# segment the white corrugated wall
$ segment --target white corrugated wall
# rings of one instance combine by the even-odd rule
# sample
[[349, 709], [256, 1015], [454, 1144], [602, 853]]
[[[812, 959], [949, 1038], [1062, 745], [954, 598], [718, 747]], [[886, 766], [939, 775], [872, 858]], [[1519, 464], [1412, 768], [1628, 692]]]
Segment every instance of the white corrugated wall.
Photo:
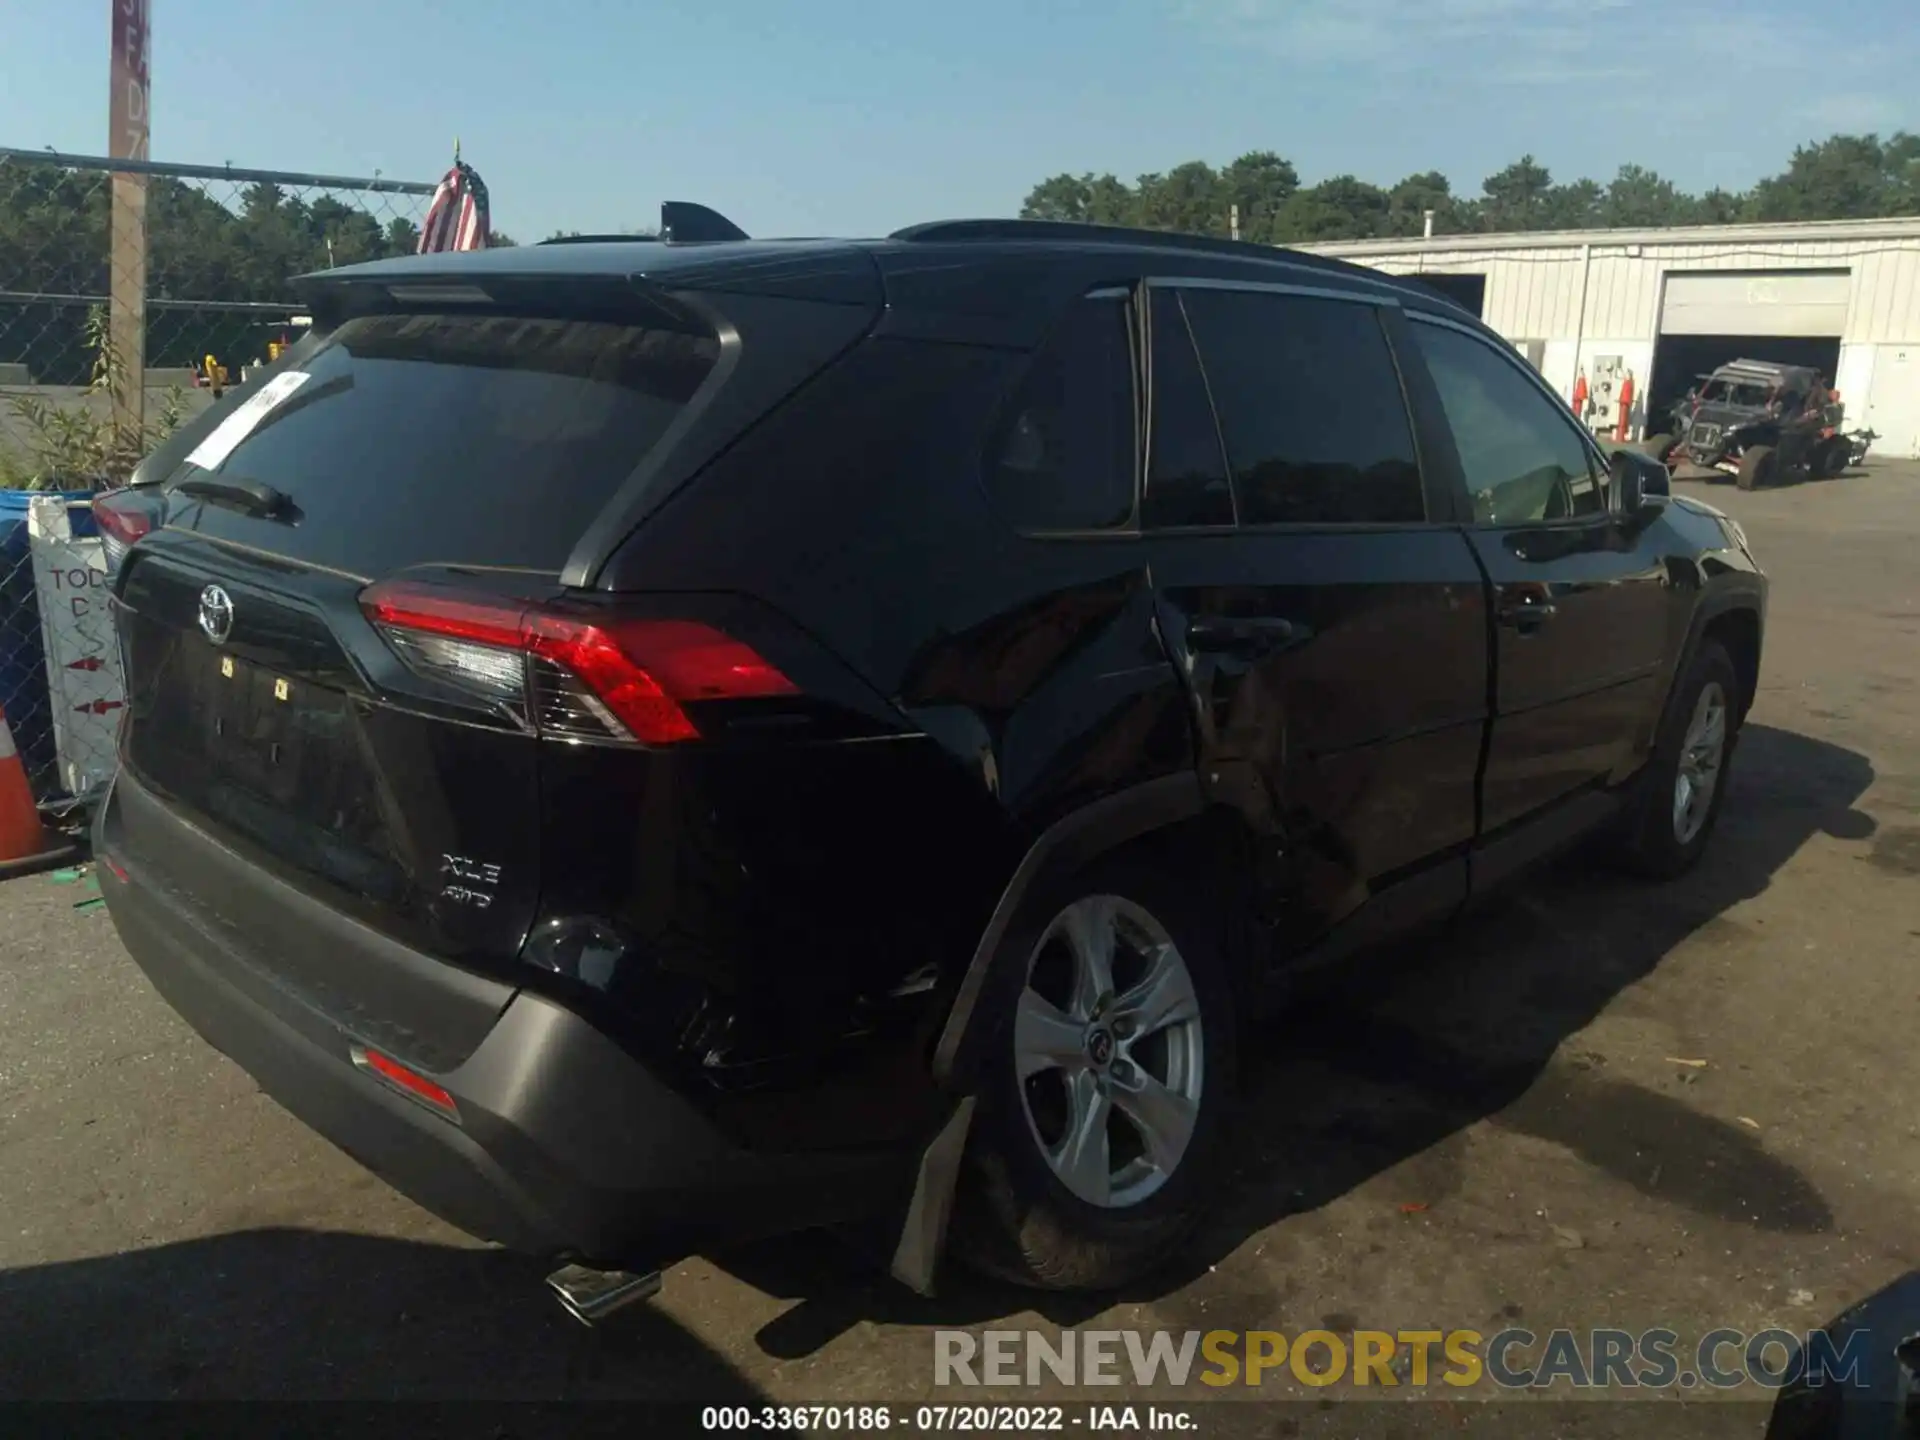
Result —
[[1659, 328], [1664, 276], [1676, 271], [1848, 270], [1851, 290], [1838, 376], [1852, 423], [1869, 424], [1883, 436], [1877, 452], [1920, 456], [1920, 221], [1816, 226], [1736, 227], [1717, 239], [1711, 231], [1565, 234], [1542, 237], [1467, 237], [1400, 244], [1368, 242], [1307, 247], [1396, 274], [1414, 275], [1424, 271], [1487, 276], [1484, 319], [1510, 339], [1546, 341], [1543, 374], [1566, 394], [1577, 370], [1603, 355], [1620, 355], [1644, 386]]
[[[1467, 247], [1448, 249], [1443, 242], [1402, 252], [1351, 254], [1349, 258], [1397, 275], [1425, 271], [1487, 275], [1486, 320], [1512, 338], [1652, 338], [1657, 331], [1662, 277], [1669, 270], [1737, 270], [1850, 269], [1854, 280], [1846, 342], [1920, 344], [1920, 238], [1904, 241], [1776, 241], [1763, 244], [1641, 244], [1635, 257], [1620, 244], [1593, 242], [1587, 277], [1586, 325], [1576, 325], [1582, 266], [1581, 246], [1561, 244], [1536, 250], [1482, 251]], [[1311, 247], [1337, 255], [1351, 247]]]

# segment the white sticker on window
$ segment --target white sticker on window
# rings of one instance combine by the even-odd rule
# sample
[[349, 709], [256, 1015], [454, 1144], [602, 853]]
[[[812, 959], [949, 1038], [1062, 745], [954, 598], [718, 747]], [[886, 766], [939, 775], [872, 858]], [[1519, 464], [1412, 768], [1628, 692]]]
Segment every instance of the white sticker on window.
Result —
[[306, 371], [290, 370], [274, 377], [223, 420], [189, 455], [186, 462], [207, 470], [216, 470], [259, 425], [270, 412], [281, 404], [311, 378]]

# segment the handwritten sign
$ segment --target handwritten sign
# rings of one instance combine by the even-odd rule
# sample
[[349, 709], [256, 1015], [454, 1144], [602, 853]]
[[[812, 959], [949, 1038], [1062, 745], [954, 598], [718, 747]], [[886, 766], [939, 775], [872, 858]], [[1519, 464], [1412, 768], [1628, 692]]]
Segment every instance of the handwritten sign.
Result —
[[118, 729], [126, 703], [120, 654], [107, 601], [108, 579], [103, 544], [99, 539], [72, 536], [67, 501], [46, 496], [29, 502], [28, 529], [60, 777], [69, 794], [86, 795], [110, 778], [116, 761]]

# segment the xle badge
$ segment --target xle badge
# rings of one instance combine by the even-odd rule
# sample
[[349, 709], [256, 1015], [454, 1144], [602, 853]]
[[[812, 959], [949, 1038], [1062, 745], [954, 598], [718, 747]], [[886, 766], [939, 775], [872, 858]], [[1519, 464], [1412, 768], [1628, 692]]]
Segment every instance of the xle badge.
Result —
[[444, 883], [441, 898], [456, 904], [484, 910], [491, 905], [502, 868], [497, 864], [480, 862], [470, 857], [442, 854], [441, 875]]

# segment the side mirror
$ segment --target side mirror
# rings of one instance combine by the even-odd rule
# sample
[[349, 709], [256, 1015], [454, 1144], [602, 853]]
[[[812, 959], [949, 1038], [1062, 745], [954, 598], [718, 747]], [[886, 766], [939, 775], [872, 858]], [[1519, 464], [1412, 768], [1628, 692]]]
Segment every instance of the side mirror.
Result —
[[1613, 513], [1625, 520], [1638, 523], [1649, 519], [1665, 505], [1670, 495], [1670, 484], [1665, 465], [1649, 456], [1620, 448], [1612, 452], [1609, 464]]

